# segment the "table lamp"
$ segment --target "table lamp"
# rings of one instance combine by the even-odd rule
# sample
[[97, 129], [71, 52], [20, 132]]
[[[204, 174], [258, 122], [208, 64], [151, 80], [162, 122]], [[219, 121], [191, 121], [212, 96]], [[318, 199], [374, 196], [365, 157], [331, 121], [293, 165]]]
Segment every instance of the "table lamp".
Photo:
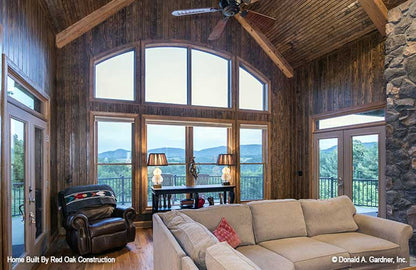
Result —
[[219, 154], [217, 162], [217, 165], [223, 165], [227, 166], [223, 168], [222, 173], [221, 179], [223, 180], [222, 184], [225, 185], [230, 185], [231, 177], [230, 169], [228, 166], [236, 165], [235, 164], [234, 159], [232, 154]]
[[[167, 166], [168, 164], [167, 159], [165, 153], [150, 153], [148, 159], [147, 166]], [[152, 183], [153, 183], [153, 187], [157, 188], [161, 188], [161, 184], [163, 181], [162, 172], [160, 168], [156, 167], [153, 172]]]

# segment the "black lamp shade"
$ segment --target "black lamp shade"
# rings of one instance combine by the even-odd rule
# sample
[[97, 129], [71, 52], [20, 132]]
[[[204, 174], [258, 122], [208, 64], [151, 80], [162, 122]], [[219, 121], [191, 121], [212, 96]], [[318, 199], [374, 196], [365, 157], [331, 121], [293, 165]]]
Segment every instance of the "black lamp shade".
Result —
[[150, 153], [148, 159], [147, 165], [150, 166], [167, 166], [168, 164], [167, 159], [165, 153]]
[[219, 154], [217, 162], [217, 165], [229, 165], [227, 166], [235, 165], [235, 163], [234, 158], [232, 154]]

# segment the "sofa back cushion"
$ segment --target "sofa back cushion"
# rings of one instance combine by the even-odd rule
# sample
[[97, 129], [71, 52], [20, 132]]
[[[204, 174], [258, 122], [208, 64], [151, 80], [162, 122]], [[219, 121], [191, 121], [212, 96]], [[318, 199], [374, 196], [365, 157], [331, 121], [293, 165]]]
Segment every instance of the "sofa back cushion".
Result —
[[207, 227], [209, 231], [213, 232], [221, 222], [222, 218], [225, 218], [227, 221], [233, 228], [238, 235], [241, 241], [241, 245], [250, 245], [255, 244], [254, 234], [253, 232], [252, 215], [250, 209], [248, 205], [236, 204], [229, 205], [220, 205], [212, 206], [195, 210], [196, 209], [180, 210], [184, 213], [197, 222], [198, 222]]
[[205, 259], [206, 253], [207, 248], [219, 242], [215, 236], [204, 226], [188, 217], [188, 216], [180, 212], [176, 211], [171, 211], [163, 214], [159, 214], [165, 224], [175, 237], [178, 242], [188, 255], [192, 258], [199, 269], [206, 269]]
[[307, 235], [306, 226], [302, 209], [300, 202], [295, 200], [264, 200], [266, 201], [250, 202], [248, 204], [252, 211], [255, 239], [257, 243], [270, 240], [293, 237], [303, 237]]
[[317, 235], [335, 233], [356, 231], [359, 228], [354, 220], [354, 215], [356, 210], [351, 200], [346, 195], [326, 200], [300, 200], [305, 218], [308, 236], [312, 237]]

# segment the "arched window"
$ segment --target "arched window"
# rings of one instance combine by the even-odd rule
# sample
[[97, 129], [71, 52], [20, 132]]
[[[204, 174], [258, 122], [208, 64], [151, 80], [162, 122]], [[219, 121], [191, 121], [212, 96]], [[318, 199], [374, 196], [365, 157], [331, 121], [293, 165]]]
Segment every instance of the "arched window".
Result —
[[231, 107], [230, 96], [230, 85], [231, 81], [230, 70], [230, 60], [226, 58], [204, 51], [196, 49], [180, 47], [151, 47], [145, 49], [145, 101], [150, 102], [202, 106], [219, 107], [226, 108]]
[[103, 99], [107, 99], [129, 101], [135, 101], [135, 75], [135, 55], [134, 51], [129, 51], [101, 61], [95, 64], [94, 69], [95, 78], [94, 79], [94, 98]]
[[239, 70], [239, 109], [257, 110], [266, 111], [267, 109], [267, 84], [261, 80], [252, 72], [248, 71], [248, 69], [240, 65]]

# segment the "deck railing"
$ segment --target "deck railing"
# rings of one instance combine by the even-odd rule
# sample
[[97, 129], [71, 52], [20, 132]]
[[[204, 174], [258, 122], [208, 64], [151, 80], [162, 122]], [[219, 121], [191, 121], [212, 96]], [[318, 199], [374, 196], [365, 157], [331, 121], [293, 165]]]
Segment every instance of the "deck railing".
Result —
[[[355, 206], [364, 207], [378, 207], [379, 198], [378, 193], [379, 182], [378, 179], [366, 179], [355, 178], [353, 181], [353, 201]], [[320, 177], [319, 182], [319, 194], [321, 199], [326, 199], [338, 196], [338, 181], [336, 177]]]

